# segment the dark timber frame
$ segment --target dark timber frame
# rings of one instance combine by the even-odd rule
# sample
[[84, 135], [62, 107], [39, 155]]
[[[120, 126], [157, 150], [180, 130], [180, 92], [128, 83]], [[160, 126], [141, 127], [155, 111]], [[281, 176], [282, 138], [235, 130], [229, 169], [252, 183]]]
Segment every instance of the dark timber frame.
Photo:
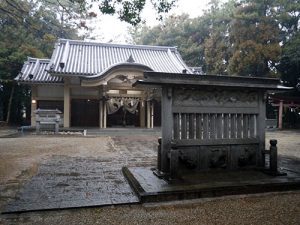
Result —
[[146, 79], [137, 81], [136, 86], [158, 87], [162, 88], [162, 134], [161, 145], [158, 152], [158, 173], [163, 176], [172, 178], [177, 177], [181, 168], [180, 164], [188, 164], [194, 169], [200, 170], [223, 169], [234, 170], [244, 168], [261, 168], [265, 166], [265, 110], [266, 94], [267, 90], [280, 89], [279, 83], [279, 79], [230, 76], [175, 74], [148, 72], [143, 74]]

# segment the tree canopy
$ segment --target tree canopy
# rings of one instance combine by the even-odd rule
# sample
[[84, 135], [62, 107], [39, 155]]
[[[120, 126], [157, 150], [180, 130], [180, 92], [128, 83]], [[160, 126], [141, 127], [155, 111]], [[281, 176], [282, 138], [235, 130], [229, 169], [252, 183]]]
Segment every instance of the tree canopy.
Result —
[[[87, 28], [85, 22], [86, 18], [98, 16], [91, 4], [96, 4], [102, 14], [117, 15], [119, 19], [133, 25], [131, 32], [133, 43], [140, 44], [176, 46], [189, 66], [201, 66], [203, 71], [207, 74], [221, 74], [251, 76], [278, 76], [289, 86], [299, 86], [300, 70], [300, 35], [299, 31], [300, 25], [300, 0], [229, 0], [225, 2], [218, 0], [211, 0], [206, 11], [200, 16], [196, 18], [191, 18], [186, 14], [168, 17], [157, 26], [151, 27], [141, 24], [141, 13], [146, 5], [147, 0], [8, 0], [1, 0], [0, 6], [0, 107], [5, 109], [12, 108], [11, 122], [18, 122], [24, 106], [28, 109], [30, 92], [26, 87], [16, 85], [13, 81], [27, 56], [43, 58], [51, 55], [54, 43], [58, 37], [74, 39], [80, 38], [77, 33], [79, 27]], [[162, 14], [168, 12], [176, 4], [177, 0], [148, 0], [156, 10], [158, 19], [162, 19]], [[0, 111], [0, 119], [7, 119], [7, 109], [2, 116]]]
[[289, 85], [295, 85], [299, 77], [299, 38], [300, 16], [300, 0], [268, 0], [264, 1], [258, 0], [230, 0], [224, 3], [219, 0], [211, 0], [208, 8], [201, 17], [191, 18], [187, 15], [175, 16], [171, 16], [158, 26], [152, 27], [140, 26], [132, 31], [133, 42], [137, 44], [143, 44], [166, 45], [177, 46], [187, 64], [191, 66], [201, 66], [204, 72], [208, 74], [224, 74], [248, 76], [281, 76]]
[[[145, 8], [147, 0], [96, 0], [92, 2], [98, 3], [99, 10], [104, 14], [117, 15], [120, 20], [128, 23], [135, 26], [141, 22], [141, 11]], [[149, 0], [149, 1], [157, 13], [157, 19], [161, 20], [163, 14], [169, 12], [170, 10], [175, 4], [178, 0]], [[69, 0], [72, 2], [76, 2], [80, 4], [83, 11], [85, 11], [91, 7], [90, 1], [84, 0]]]
[[4, 108], [2, 117], [1, 119], [9, 121], [13, 123], [21, 123], [23, 108], [30, 109], [30, 100], [29, 102], [30, 93], [29, 88], [14, 84], [14, 79], [20, 71], [23, 64], [28, 56], [41, 58], [50, 57], [53, 50], [54, 41], [59, 37], [66, 38], [78, 38], [77, 34], [77, 30], [73, 28], [71, 24], [63, 23], [57, 18], [56, 11], [46, 5], [42, 5], [35, 1], [19, 0], [5, 0], [0, 2], [0, 62], [0, 108]]

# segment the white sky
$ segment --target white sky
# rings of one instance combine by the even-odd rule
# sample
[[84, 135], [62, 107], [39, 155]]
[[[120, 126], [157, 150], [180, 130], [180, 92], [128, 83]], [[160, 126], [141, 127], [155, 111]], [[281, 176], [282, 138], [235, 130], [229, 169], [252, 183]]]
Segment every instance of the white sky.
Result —
[[[91, 36], [94, 36], [97, 41], [102, 42], [125, 43], [129, 39], [128, 30], [129, 24], [124, 22], [119, 21], [116, 16], [98, 15], [98, 17], [92, 21], [89, 26], [94, 27], [94, 29], [91, 33]], [[183, 13], [187, 13], [192, 18], [202, 15], [203, 9], [207, 9], [207, 5], [210, 0], [178, 0], [176, 6], [170, 11], [168, 15], [175, 14], [179, 15]], [[156, 19], [156, 14], [149, 1], [147, 1], [146, 6], [142, 13], [142, 20], [145, 20], [148, 26], [153, 26], [159, 23]]]

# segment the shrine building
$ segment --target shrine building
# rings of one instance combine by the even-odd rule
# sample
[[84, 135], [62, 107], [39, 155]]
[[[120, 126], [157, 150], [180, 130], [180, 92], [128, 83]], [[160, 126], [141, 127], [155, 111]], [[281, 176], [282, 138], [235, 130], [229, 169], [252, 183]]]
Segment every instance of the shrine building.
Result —
[[60, 39], [56, 43], [51, 59], [28, 58], [15, 80], [19, 83], [29, 85], [31, 89], [31, 127], [36, 125], [34, 110], [39, 109], [59, 109], [62, 113], [62, 126], [66, 128], [71, 127], [97, 127], [101, 128], [122, 126], [131, 127], [143, 127], [152, 128], [160, 125], [161, 121], [160, 89], [152, 88], [142, 88], [132, 87], [133, 83], [142, 78], [145, 71], [151, 71], [165, 73], [193, 73], [192, 69], [185, 64], [176, 48], [172, 47], [137, 45], [125, 45], [91, 42], [74, 40]]

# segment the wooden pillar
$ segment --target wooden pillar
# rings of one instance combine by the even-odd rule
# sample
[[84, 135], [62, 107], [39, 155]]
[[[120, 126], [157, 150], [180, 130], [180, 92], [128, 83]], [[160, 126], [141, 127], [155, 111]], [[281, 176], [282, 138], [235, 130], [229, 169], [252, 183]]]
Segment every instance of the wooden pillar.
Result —
[[142, 100], [140, 102], [140, 127], [144, 128], [145, 126], [145, 102], [146, 101]]
[[69, 128], [70, 126], [70, 88], [67, 83], [66, 85], [65, 83], [64, 88], [64, 127]]
[[150, 127], [153, 128], [154, 128], [154, 104], [155, 103], [151, 102], [151, 121], [150, 119], [151, 123]]
[[281, 100], [280, 99], [279, 108], [278, 123], [278, 128], [281, 129], [283, 128], [282, 120], [283, 116], [283, 101]]
[[265, 163], [264, 155], [263, 153], [265, 150], [265, 130], [266, 106], [266, 98], [265, 93], [261, 91], [261, 92], [258, 93], [259, 96], [258, 101], [258, 105], [259, 113], [257, 117], [256, 123], [257, 131], [257, 136], [259, 140], [259, 148], [256, 155], [256, 162], [257, 166], [262, 167], [264, 167]]
[[35, 86], [31, 86], [31, 126], [36, 126], [36, 116], [34, 111], [37, 109], [37, 87]]
[[147, 101], [147, 128], [151, 128], [151, 105], [150, 101]]
[[103, 128], [106, 128], [107, 126], [107, 112], [106, 105], [106, 101], [103, 101]]
[[103, 102], [101, 99], [99, 102], [99, 128], [103, 128]]
[[160, 154], [161, 152], [161, 154], [159, 158], [161, 159], [161, 172], [166, 173], [170, 172], [170, 166], [168, 158], [168, 153], [171, 147], [172, 134], [173, 126], [172, 104], [172, 88], [170, 87], [163, 87], [162, 90], [162, 111], [161, 109], [162, 115], [162, 142]]

